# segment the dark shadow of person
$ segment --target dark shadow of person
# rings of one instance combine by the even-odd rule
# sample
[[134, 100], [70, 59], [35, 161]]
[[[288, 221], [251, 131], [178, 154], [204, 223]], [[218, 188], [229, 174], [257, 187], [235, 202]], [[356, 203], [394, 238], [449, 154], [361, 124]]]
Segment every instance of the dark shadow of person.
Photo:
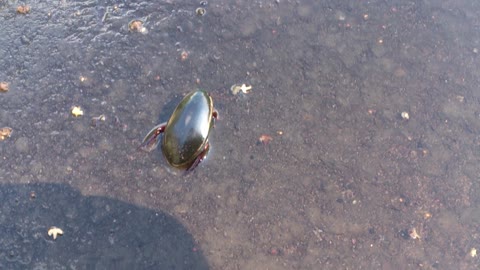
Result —
[[[105, 197], [83, 196], [77, 191], [66, 185], [56, 184], [41, 184], [13, 185], [0, 185], [0, 269], [126, 269], [130, 270], [137, 269], [209, 269], [208, 263], [185, 228], [171, 216], [166, 214]], [[62, 229], [64, 233], [53, 240], [47, 233], [51, 225]]]

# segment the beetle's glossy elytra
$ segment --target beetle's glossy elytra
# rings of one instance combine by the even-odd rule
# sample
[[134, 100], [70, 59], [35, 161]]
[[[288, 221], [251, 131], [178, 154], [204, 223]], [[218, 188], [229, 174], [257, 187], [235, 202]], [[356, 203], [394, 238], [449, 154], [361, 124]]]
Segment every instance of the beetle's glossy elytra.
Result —
[[163, 154], [170, 165], [177, 168], [191, 170], [198, 165], [208, 152], [209, 146], [208, 138], [212, 127], [217, 116], [217, 112], [213, 108], [213, 102], [209, 94], [202, 90], [191, 92], [191, 93], [184, 97], [176, 108], [167, 122], [156, 126], [150, 131], [144, 139], [141, 147], [148, 151], [155, 149], [159, 142], [158, 136], [163, 132], [163, 138], [161, 141], [161, 147]]

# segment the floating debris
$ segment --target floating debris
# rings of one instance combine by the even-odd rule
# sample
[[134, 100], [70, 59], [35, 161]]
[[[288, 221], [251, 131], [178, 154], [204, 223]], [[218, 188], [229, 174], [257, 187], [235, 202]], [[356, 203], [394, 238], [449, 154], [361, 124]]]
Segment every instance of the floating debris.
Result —
[[84, 113], [82, 109], [80, 108], [82, 107], [77, 106], [73, 106], [71, 110], [71, 114], [75, 117], [83, 116]]
[[252, 87], [251, 85], [243, 84], [235, 84], [231, 86], [231, 93], [232, 91], [233, 95], [237, 95], [240, 91], [245, 94], [249, 93], [252, 89]]
[[7, 92], [9, 89], [9, 83], [5, 82], [0, 82], [0, 92]]
[[102, 121], [103, 123], [106, 119], [106, 116], [102, 114], [102, 115], [97, 116], [99, 117], [92, 117], [92, 121], [91, 126], [96, 127], [97, 123], [97, 122]]
[[477, 253], [477, 249], [476, 248], [472, 248], [469, 253], [469, 255], [473, 258], [477, 257], [478, 256]]
[[266, 134], [264, 134], [260, 136], [258, 140], [258, 143], [265, 145], [266, 145], [271, 141], [274, 139], [270, 136]]
[[30, 6], [26, 5], [20, 5], [22, 6], [18, 6], [16, 10], [17, 13], [22, 14], [24, 15], [29, 13], [30, 11]]
[[52, 236], [55, 241], [58, 235], [63, 235], [63, 230], [54, 226], [52, 226], [48, 231], [48, 236]]
[[132, 20], [128, 25], [128, 29], [133, 32], [137, 32], [145, 34], [149, 31], [143, 26], [143, 22], [140, 20]]
[[433, 215], [429, 212], [425, 211], [423, 214], [424, 219], [426, 219], [426, 220], [431, 218], [432, 216]]
[[189, 52], [188, 52], [184, 50], [183, 50], [180, 55], [180, 60], [183, 61], [187, 60], [189, 56]]
[[420, 235], [417, 233], [416, 228], [413, 228], [408, 231], [409, 236], [413, 239], [420, 239]]
[[200, 7], [196, 9], [195, 12], [198, 16], [204, 16], [206, 13], [206, 9], [202, 7]]
[[409, 120], [409, 113], [405, 111], [400, 113], [402, 114], [401, 115], [402, 119], [407, 120]]
[[10, 137], [12, 132], [12, 128], [8, 127], [2, 127], [4, 128], [0, 128], [0, 141], [6, 140], [5, 139]]

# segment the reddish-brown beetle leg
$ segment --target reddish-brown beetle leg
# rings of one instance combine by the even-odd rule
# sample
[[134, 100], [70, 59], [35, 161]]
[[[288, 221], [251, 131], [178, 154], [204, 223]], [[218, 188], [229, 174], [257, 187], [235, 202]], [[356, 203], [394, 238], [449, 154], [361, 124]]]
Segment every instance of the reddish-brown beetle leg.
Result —
[[185, 174], [191, 173], [190, 172], [194, 169], [201, 163], [208, 153], [209, 149], [209, 143], [207, 142], [204, 149], [196, 158], [193, 162], [188, 169], [187, 168]]
[[215, 127], [215, 124], [218, 119], [219, 121], [219, 114], [217, 110], [213, 110], [212, 114], [213, 122], [213, 127]]
[[156, 149], [160, 141], [159, 139], [159, 135], [164, 132], [166, 126], [166, 122], [156, 126], [151, 130], [150, 130], [144, 138], [139, 148], [140, 149], [147, 152], [151, 152], [152, 150]]

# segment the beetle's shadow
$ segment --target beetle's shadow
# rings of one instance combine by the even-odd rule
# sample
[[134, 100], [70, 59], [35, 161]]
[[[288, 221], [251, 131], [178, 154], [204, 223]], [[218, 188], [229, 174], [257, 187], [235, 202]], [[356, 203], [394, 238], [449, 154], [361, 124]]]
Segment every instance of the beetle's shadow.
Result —
[[181, 101], [184, 97], [184, 95], [179, 94], [175, 94], [173, 95], [168, 97], [168, 102], [162, 106], [162, 107], [157, 119], [157, 123], [163, 123], [168, 121], [176, 107]]
[[[208, 270], [209, 266], [194, 240], [185, 227], [173, 217], [165, 213], [148, 209], [113, 199], [97, 196], [84, 196], [77, 190], [63, 184], [0, 184], [0, 197], [2, 201], [0, 225], [0, 269], [35, 269], [39, 267], [47, 269], [58, 269], [64, 267], [72, 269], [186, 269]], [[54, 240], [47, 232], [52, 225], [62, 229], [64, 233]]]

